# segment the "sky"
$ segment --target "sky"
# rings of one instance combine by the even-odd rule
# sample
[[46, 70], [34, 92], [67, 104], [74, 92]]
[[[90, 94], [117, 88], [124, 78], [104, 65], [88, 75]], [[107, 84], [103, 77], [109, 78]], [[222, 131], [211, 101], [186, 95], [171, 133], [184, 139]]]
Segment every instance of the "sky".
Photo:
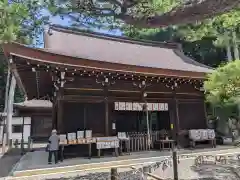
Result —
[[[59, 24], [65, 26], [70, 26], [71, 22], [70, 23], [70, 19], [64, 18], [64, 20], [63, 20], [58, 16], [54, 17], [53, 16], [50, 20], [52, 24]], [[111, 31], [95, 28], [96, 29], [92, 29], [95, 31], [101, 33], [107, 34], [118, 35], [120, 36], [122, 34], [120, 30], [117, 30]]]

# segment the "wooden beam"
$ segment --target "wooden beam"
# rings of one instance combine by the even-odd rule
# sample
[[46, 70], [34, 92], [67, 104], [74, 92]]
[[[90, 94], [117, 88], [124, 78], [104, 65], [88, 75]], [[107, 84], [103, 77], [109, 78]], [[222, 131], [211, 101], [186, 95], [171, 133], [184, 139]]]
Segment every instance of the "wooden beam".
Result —
[[[103, 91], [103, 89], [99, 89], [87, 88], [65, 88], [65, 90], [69, 90], [84, 91]], [[141, 93], [140, 91], [124, 90], [110, 89], [107, 91], [112, 92], [128, 93]], [[181, 95], [196, 96], [202, 96], [202, 94], [189, 92], [176, 92], [176, 95]], [[148, 94], [166, 94], [171, 95], [172, 93], [171, 91], [167, 92], [159, 91], [144, 91]]]
[[65, 101], [80, 102], [89, 102], [87, 101], [95, 102], [93, 101], [98, 102], [103, 102], [104, 100], [104, 96], [90, 96], [74, 95], [65, 95], [61, 97], [60, 96], [60, 100]]
[[[65, 95], [63, 96], [59, 99], [63, 101], [80, 102], [86, 102], [97, 103], [104, 102], [104, 96], [92, 96], [74, 95]], [[139, 97], [137, 96], [133, 97], [125, 96], [109, 96], [108, 98], [108, 102], [123, 101], [139, 101]], [[200, 97], [196, 97], [188, 99], [184, 98], [178, 98], [177, 96], [176, 100], [177, 99], [179, 104], [184, 103], [194, 103], [201, 102], [204, 100]], [[148, 97], [145, 99], [149, 102], [152, 102], [157, 101], [155, 102], [164, 101], [169, 101], [173, 98], [169, 97]]]
[[22, 82], [19, 74], [16, 67], [16, 64], [10, 64], [10, 69], [13, 75], [15, 76], [17, 84], [22, 92], [25, 98], [27, 97], [27, 93], [24, 86]]

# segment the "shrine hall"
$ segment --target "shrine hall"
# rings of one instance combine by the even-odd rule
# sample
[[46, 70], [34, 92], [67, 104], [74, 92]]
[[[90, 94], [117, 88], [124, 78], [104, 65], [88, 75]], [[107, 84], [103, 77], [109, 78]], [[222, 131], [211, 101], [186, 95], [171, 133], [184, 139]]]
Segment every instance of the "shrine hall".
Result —
[[81, 31], [56, 25], [52, 25], [44, 34], [44, 48], [34, 48], [23, 44], [13, 43], [4, 45], [4, 51], [18, 86], [28, 100], [48, 98], [52, 101], [50, 130], [56, 128], [59, 134], [66, 134], [72, 132], [91, 130], [91, 137], [107, 137], [116, 136], [119, 132], [134, 133], [155, 132], [164, 130], [167, 134], [170, 130], [171, 137], [180, 137], [183, 132], [192, 129], [207, 129], [207, 124], [204, 97], [203, 82], [212, 69], [204, 64], [199, 63], [184, 55], [180, 45], [174, 43], [145, 41]]

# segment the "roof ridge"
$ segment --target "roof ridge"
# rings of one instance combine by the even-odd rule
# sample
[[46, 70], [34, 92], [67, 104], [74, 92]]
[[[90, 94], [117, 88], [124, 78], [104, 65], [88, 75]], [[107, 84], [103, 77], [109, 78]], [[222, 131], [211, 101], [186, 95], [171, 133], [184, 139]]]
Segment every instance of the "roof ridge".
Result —
[[125, 37], [121, 36], [117, 36], [101, 33], [95, 32], [88, 30], [83, 30], [71, 27], [61, 26], [63, 25], [52, 24], [51, 26], [50, 24], [50, 29], [57, 31], [66, 33], [71, 34], [75, 34], [80, 35], [87, 36], [100, 39], [116, 41], [125, 43], [142, 45], [145, 46], [157, 47], [162, 48], [176, 49], [180, 49], [181, 51], [181, 44], [177, 43], [167, 42], [160, 42], [148, 40], [143, 40]]

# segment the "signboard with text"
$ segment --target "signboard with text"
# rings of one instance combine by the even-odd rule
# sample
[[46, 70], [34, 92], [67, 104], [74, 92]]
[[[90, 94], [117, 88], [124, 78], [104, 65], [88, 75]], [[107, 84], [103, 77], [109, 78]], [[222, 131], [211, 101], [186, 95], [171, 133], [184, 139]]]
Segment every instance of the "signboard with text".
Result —
[[119, 148], [119, 139], [117, 137], [113, 136], [114, 137], [97, 137], [96, 140], [97, 149], [106, 149], [115, 148]]
[[[130, 102], [115, 102], [114, 107], [115, 110], [118, 111], [143, 111], [143, 109], [144, 103]], [[169, 110], [168, 103], [146, 103], [147, 105], [148, 111], [167, 111]]]

